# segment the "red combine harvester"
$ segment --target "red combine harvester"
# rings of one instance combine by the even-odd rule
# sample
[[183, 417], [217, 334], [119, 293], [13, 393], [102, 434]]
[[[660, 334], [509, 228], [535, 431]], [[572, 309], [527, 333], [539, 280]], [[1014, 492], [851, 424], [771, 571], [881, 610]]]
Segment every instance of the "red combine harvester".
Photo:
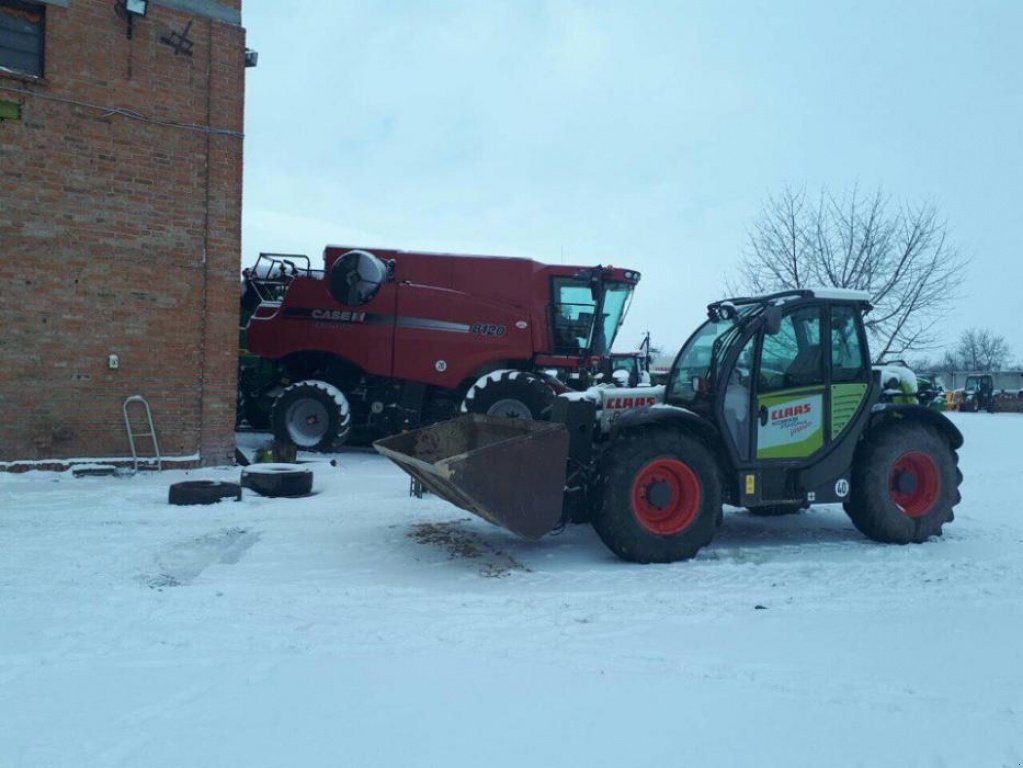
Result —
[[241, 396], [273, 401], [269, 420], [275, 436], [308, 450], [328, 450], [344, 441], [353, 430], [362, 441], [450, 418], [459, 411], [514, 417], [545, 418], [563, 385], [544, 371], [584, 371], [608, 353], [625, 314], [640, 273], [624, 268], [545, 265], [529, 259], [438, 254], [381, 249], [368, 250], [329, 246], [324, 250], [324, 270], [312, 270], [308, 258], [265, 254], [244, 275], [243, 311], [251, 312], [246, 329], [248, 351], [275, 362], [280, 375]]

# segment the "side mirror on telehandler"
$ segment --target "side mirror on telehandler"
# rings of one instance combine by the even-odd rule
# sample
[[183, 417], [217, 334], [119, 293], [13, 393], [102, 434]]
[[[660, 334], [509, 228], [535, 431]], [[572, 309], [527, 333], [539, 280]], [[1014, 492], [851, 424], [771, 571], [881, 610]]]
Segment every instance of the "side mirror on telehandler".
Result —
[[781, 327], [782, 313], [781, 307], [775, 305], [767, 307], [764, 311], [764, 326], [766, 335], [775, 335], [779, 332]]

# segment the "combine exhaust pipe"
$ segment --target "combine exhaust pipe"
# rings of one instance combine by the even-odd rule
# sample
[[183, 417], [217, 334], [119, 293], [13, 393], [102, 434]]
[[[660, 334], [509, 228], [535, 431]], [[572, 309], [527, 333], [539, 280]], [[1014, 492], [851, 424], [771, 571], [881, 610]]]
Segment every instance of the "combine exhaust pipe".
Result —
[[562, 520], [562, 505], [570, 436], [564, 425], [550, 422], [492, 417], [473, 414], [375, 441], [374, 448], [418, 480], [434, 494], [482, 518], [528, 539], [538, 539], [558, 526]]

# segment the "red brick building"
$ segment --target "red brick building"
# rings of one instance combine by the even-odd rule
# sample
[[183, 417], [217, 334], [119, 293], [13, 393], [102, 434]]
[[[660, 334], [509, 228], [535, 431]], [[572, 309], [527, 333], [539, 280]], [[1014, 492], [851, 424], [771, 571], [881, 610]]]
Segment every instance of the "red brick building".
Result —
[[0, 0], [0, 469], [49, 460], [126, 458], [130, 453], [121, 408], [126, 397], [142, 394], [151, 406], [162, 454], [173, 464], [233, 462], [240, 242], [245, 42], [240, 0], [148, 0], [45, 0]]

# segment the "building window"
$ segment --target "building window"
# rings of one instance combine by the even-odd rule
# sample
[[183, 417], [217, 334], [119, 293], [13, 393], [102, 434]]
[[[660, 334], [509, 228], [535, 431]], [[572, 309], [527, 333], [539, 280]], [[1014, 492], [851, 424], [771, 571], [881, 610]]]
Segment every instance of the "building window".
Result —
[[43, 40], [45, 13], [44, 6], [19, 0], [0, 0], [0, 72], [9, 71], [36, 76], [43, 76]]

